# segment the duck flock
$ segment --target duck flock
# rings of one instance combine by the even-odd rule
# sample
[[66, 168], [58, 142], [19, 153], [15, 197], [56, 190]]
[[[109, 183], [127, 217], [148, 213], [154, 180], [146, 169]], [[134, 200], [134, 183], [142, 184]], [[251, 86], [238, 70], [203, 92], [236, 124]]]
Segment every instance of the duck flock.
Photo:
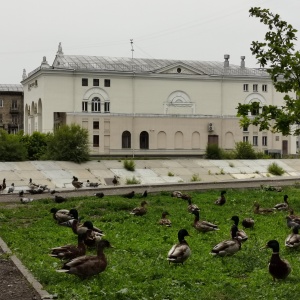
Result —
[[[103, 230], [95, 227], [92, 222], [88, 220], [83, 223], [77, 209], [62, 209], [52, 208], [50, 211], [57, 225], [69, 227], [77, 237], [77, 245], [71, 244], [52, 248], [49, 255], [62, 261], [62, 266], [57, 272], [75, 275], [83, 279], [103, 272], [107, 266], [107, 260], [103, 250], [106, 248], [113, 248], [112, 244], [106, 239]], [[222, 257], [231, 256], [242, 250], [242, 244], [248, 241], [248, 236], [245, 230], [253, 230], [255, 226], [255, 220], [249, 217], [242, 220], [241, 222], [243, 229], [239, 228], [240, 221], [239, 216], [233, 215], [230, 220], [232, 223], [230, 230], [230, 238], [225, 240], [221, 241], [212, 248], [210, 254], [214, 256], [218, 256]], [[284, 195], [283, 201], [270, 208], [262, 208], [258, 202], [254, 202], [253, 209], [254, 214], [272, 214], [277, 211], [285, 211], [289, 213], [286, 217], [287, 226], [291, 231], [285, 240], [285, 247], [290, 248], [296, 248], [300, 246], [300, 235], [298, 231], [300, 226], [300, 216], [295, 215], [288, 202], [288, 195]], [[287, 278], [292, 269], [288, 261], [281, 258], [279, 252], [279, 242], [276, 240], [271, 240], [266, 243], [265, 248], [273, 249], [268, 268], [273, 280]], [[180, 191], [175, 191], [171, 193], [171, 197], [178, 198], [187, 201], [187, 212], [194, 216], [194, 221], [192, 225], [195, 230], [202, 233], [218, 231], [218, 225], [212, 223], [201, 219], [200, 214], [200, 209], [192, 200], [191, 196]], [[167, 261], [171, 264], [182, 264], [190, 258], [192, 250], [185, 238], [191, 236], [185, 227], [178, 231], [178, 242], [173, 245], [167, 254]], [[46, 186], [42, 186], [32, 183], [31, 178], [29, 181], [29, 190], [27, 190], [30, 194], [48, 192], [52, 194], [56, 203], [62, 203], [67, 201], [67, 198], [55, 194], [56, 190], [49, 190]], [[136, 207], [131, 210], [130, 214], [135, 216], [142, 217], [147, 214], [147, 190], [141, 196], [141, 201], [140, 206]], [[169, 214], [167, 211], [163, 211], [160, 218], [157, 223], [162, 226], [171, 227], [173, 222], [168, 218]], [[219, 198], [214, 201], [214, 205], [222, 206], [226, 204], [226, 191], [221, 191]], [[80, 182], [74, 175], [72, 183], [75, 189], [83, 188], [83, 182]], [[23, 197], [22, 191], [19, 193], [21, 203], [30, 203], [33, 199]], [[135, 191], [123, 195], [124, 198], [131, 199], [136, 197]], [[95, 248], [97, 253], [94, 255], [86, 255], [87, 248]], [[99, 192], [93, 195], [99, 198], [103, 198], [105, 193]], [[0, 188], [0, 192], [6, 189], [5, 178]], [[12, 184], [8, 191], [10, 193], [14, 193], [14, 185]], [[92, 184], [91, 187], [97, 187]]]

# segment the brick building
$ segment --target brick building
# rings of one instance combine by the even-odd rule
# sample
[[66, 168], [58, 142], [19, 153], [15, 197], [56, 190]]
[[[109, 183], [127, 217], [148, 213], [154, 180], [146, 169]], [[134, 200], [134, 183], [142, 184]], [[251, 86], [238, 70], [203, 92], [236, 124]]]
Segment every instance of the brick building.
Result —
[[16, 133], [20, 130], [23, 130], [24, 110], [24, 105], [23, 88], [21, 84], [0, 84], [0, 129], [4, 129], [10, 133]]

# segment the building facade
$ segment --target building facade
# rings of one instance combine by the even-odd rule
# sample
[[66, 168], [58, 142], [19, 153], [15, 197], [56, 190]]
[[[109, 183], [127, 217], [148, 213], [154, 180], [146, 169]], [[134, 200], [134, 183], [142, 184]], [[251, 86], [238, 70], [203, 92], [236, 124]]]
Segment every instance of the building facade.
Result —
[[10, 133], [14, 134], [23, 129], [24, 112], [23, 95], [23, 86], [20, 84], [0, 84], [0, 128], [6, 130]]
[[259, 132], [258, 127], [240, 128], [239, 119], [236, 115], [238, 103], [258, 102], [258, 109], [248, 113], [254, 115], [265, 105], [282, 105], [284, 95], [276, 92], [269, 76], [264, 70], [245, 68], [245, 58], [241, 57], [241, 65], [230, 65], [228, 54], [224, 56], [224, 62], [212, 62], [168, 60], [64, 55], [60, 43], [53, 65], [49, 65], [45, 57], [39, 67], [27, 75], [25, 69], [23, 73], [24, 103], [25, 114], [24, 121], [24, 131], [30, 134], [35, 131], [50, 132], [62, 124], [78, 123], [89, 131], [90, 152], [94, 155], [203, 155], [208, 144], [215, 143], [224, 149], [231, 150], [235, 148], [235, 143], [241, 141], [250, 141], [256, 150], [270, 152], [274, 151], [284, 154], [296, 153], [296, 138], [292, 136], [287, 137], [268, 131]]

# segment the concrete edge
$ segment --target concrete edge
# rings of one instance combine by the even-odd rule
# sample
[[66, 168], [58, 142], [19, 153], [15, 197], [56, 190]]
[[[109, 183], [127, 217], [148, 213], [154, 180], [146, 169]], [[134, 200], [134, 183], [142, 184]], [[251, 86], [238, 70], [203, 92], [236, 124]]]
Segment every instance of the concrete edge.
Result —
[[40, 295], [41, 299], [53, 299], [58, 298], [50, 294], [45, 290], [44, 291], [43, 287], [35, 278], [31, 273], [22, 263], [17, 257], [16, 255], [12, 254], [12, 252], [7, 245], [2, 239], [0, 236], [0, 246], [2, 249], [4, 253], [10, 254], [10, 258], [11, 260], [17, 268], [22, 274], [39, 295]]

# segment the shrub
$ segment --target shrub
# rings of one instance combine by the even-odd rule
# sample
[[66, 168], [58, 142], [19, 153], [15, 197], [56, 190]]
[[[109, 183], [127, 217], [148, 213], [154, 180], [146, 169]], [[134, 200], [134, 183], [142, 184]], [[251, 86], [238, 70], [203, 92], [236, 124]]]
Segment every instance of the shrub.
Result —
[[130, 171], [134, 171], [135, 169], [135, 162], [132, 160], [124, 160], [123, 165], [126, 170]]
[[168, 176], [173, 177], [174, 175], [174, 173], [170, 172], [168, 172]]
[[222, 150], [218, 145], [214, 144], [209, 144], [211, 145], [207, 145], [206, 149], [205, 156], [207, 159], [222, 159]]
[[257, 158], [256, 153], [252, 145], [248, 142], [237, 142], [235, 145], [235, 153], [236, 159], [255, 159]]
[[128, 185], [135, 184], [139, 184], [142, 182], [139, 180], [134, 176], [132, 178], [127, 178], [126, 180], [126, 184]]
[[285, 173], [284, 169], [280, 167], [277, 163], [273, 162], [275, 163], [270, 164], [268, 167], [268, 172], [274, 175], [280, 176], [284, 174]]

